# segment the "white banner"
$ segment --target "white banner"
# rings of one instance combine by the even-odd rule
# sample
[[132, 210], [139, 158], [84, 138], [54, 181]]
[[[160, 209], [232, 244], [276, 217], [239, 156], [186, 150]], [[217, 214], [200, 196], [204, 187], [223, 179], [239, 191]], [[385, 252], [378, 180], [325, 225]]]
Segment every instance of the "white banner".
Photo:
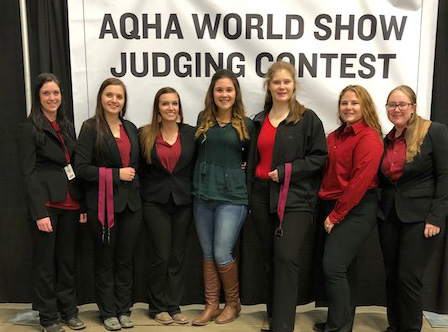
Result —
[[337, 127], [337, 99], [340, 91], [348, 84], [361, 84], [371, 93], [378, 108], [384, 133], [390, 129], [384, 106], [388, 92], [397, 85], [406, 84], [415, 89], [418, 95], [418, 112], [426, 118], [430, 117], [433, 68], [438, 0], [322, 0], [318, 1], [298, 0], [259, 1], [229, 0], [222, 2], [206, 0], [153, 0], [149, 1], [133, 0], [120, 1], [102, 0], [69, 0], [69, 23], [75, 119], [77, 131], [85, 119], [94, 115], [97, 94], [100, 84], [105, 78], [113, 76], [123, 79], [128, 89], [128, 118], [138, 126], [148, 123], [151, 117], [153, 99], [157, 90], [170, 85], [180, 93], [186, 122], [195, 125], [198, 112], [202, 110], [206, 91], [211, 77], [218, 67], [230, 69], [239, 77], [248, 117], [262, 110], [264, 98], [263, 76], [269, 66], [279, 58], [294, 64], [298, 73], [299, 101], [319, 114], [328, 133]]

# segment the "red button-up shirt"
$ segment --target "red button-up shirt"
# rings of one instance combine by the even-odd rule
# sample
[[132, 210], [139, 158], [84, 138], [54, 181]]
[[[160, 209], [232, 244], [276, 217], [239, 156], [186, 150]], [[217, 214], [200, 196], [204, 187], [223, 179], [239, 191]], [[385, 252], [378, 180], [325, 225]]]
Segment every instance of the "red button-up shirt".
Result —
[[377, 174], [383, 152], [383, 143], [378, 133], [363, 121], [361, 121], [349, 127], [343, 125], [333, 132], [327, 138], [327, 143], [329, 152], [326, 165], [325, 173], [319, 193], [320, 198], [326, 200], [337, 200], [334, 208], [328, 217], [334, 224], [342, 222], [352, 208], [356, 206], [361, 200], [368, 189], [376, 188], [378, 184]]
[[387, 176], [393, 181], [398, 181], [403, 174], [407, 148], [405, 137], [406, 128], [399, 137], [395, 137], [395, 128], [393, 128], [386, 137], [386, 151], [385, 156], [381, 165], [383, 173]]

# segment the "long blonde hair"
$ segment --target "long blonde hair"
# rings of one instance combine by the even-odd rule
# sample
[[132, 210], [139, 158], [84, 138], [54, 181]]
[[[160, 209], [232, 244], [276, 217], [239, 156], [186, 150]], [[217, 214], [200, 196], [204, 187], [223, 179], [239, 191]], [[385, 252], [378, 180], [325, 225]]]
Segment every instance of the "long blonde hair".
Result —
[[148, 164], [152, 163], [151, 157], [151, 153], [156, 139], [160, 132], [161, 128], [161, 122], [159, 122], [159, 102], [160, 98], [163, 94], [170, 93], [175, 93], [178, 97], [179, 105], [179, 113], [180, 123], [184, 122], [183, 121], [183, 115], [180, 97], [177, 91], [170, 87], [166, 87], [159, 89], [155, 96], [153, 106], [152, 118], [151, 123], [144, 126], [141, 130], [139, 137], [140, 144], [140, 148], [142, 155]]
[[291, 64], [284, 61], [278, 61], [271, 65], [267, 72], [265, 76], [265, 80], [264, 85], [266, 90], [264, 107], [266, 110], [270, 110], [273, 104], [273, 101], [271, 91], [269, 90], [269, 86], [274, 76], [278, 71], [282, 70], [286, 70], [291, 76], [293, 80], [294, 84], [294, 89], [291, 97], [288, 102], [289, 102], [289, 107], [291, 111], [286, 119], [286, 123], [296, 123], [300, 121], [305, 111], [305, 106], [299, 103], [296, 98], [297, 98], [296, 92], [297, 90], [298, 84], [296, 80], [296, 72], [295, 67]]
[[[420, 154], [420, 148], [427, 133], [431, 124], [430, 120], [423, 119], [422, 117], [417, 114], [417, 108], [415, 108], [415, 112], [413, 112], [408, 122], [406, 127], [405, 138], [407, 147], [406, 154], [406, 162], [411, 163], [419, 152]], [[409, 99], [412, 104], [416, 105], [417, 101], [415, 92], [409, 86], [401, 85], [391, 90], [387, 98], [387, 103], [390, 97], [393, 92], [399, 91], [406, 95]]]
[[[343, 89], [339, 95], [338, 104], [338, 108], [343, 96], [347, 91], [351, 91], [355, 93], [360, 103], [363, 119], [366, 123], [366, 124], [377, 132], [382, 140], [382, 131], [375, 105], [371, 96], [367, 90], [361, 86], [357, 85], [348, 85]], [[344, 123], [343, 119], [339, 116], [339, 120]]]
[[216, 116], [218, 112], [218, 108], [215, 103], [213, 98], [215, 84], [219, 79], [226, 78], [230, 79], [234, 86], [236, 94], [234, 103], [232, 107], [231, 123], [237, 132], [240, 140], [249, 139], [249, 133], [245, 121], [245, 109], [242, 98], [240, 86], [235, 74], [229, 70], [221, 69], [214, 74], [206, 94], [204, 109], [200, 114], [200, 122], [195, 134], [195, 139], [203, 135], [203, 141], [207, 140], [206, 134], [209, 128], [213, 127], [217, 123]]

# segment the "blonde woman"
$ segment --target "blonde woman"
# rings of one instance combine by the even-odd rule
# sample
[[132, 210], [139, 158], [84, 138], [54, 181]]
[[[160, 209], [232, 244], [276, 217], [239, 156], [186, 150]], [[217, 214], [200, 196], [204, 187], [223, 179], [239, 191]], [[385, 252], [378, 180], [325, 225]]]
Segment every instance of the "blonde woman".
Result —
[[445, 125], [425, 120], [417, 114], [417, 104], [415, 92], [409, 86], [398, 86], [389, 93], [386, 106], [388, 118], [394, 126], [385, 139], [385, 151], [379, 173], [382, 194], [380, 209], [379, 233], [386, 271], [387, 309], [389, 326], [387, 331], [421, 331], [423, 300], [422, 295], [422, 280], [425, 269], [436, 247], [436, 243], [443, 237], [445, 222], [448, 212], [448, 131]]
[[[252, 217], [256, 231], [262, 245], [262, 249], [266, 287], [268, 293], [267, 306], [267, 318], [263, 324], [262, 330], [287, 332], [294, 330], [296, 307], [299, 288], [298, 282], [299, 274], [298, 264], [301, 246], [306, 238], [312, 219], [312, 214], [317, 197], [321, 174], [326, 161], [327, 149], [322, 123], [315, 113], [298, 102], [296, 98], [297, 84], [295, 79], [296, 73], [294, 66], [285, 62], [276, 62], [268, 70], [265, 81], [266, 91], [264, 110], [254, 117], [255, 132], [252, 143], [248, 165], [248, 181], [250, 189], [250, 202]], [[289, 187], [282, 206], [282, 190], [289, 181]], [[284, 215], [277, 215], [283, 209]], [[286, 170], [291, 165], [290, 173]]]
[[319, 212], [319, 222], [323, 223], [327, 236], [324, 249], [323, 265], [325, 289], [328, 302], [328, 313], [327, 322], [315, 324], [314, 331], [341, 331], [346, 332], [352, 330], [355, 312], [355, 303], [356, 277], [353, 271], [358, 251], [371, 233], [377, 223], [378, 197], [376, 190], [378, 186], [378, 178], [377, 173], [383, 150], [382, 134], [375, 106], [368, 91], [359, 85], [349, 85], [342, 90], [338, 99], [339, 117], [342, 125], [327, 137], [327, 142], [329, 153], [322, 183], [319, 192], [319, 197], [321, 201], [321, 208]]
[[[212, 78], [205, 100], [205, 109], [199, 114], [196, 135], [198, 146], [198, 156], [194, 172], [193, 187], [193, 210], [196, 228], [203, 253], [204, 294], [206, 304], [205, 309], [201, 315], [193, 320], [193, 325], [206, 325], [213, 319], [220, 324], [228, 323], [234, 320], [241, 310], [241, 306], [239, 298], [239, 285], [237, 264], [233, 256], [233, 249], [246, 216], [248, 203], [245, 171], [241, 167], [246, 161], [253, 123], [246, 117], [239, 84], [235, 74], [231, 71], [222, 69], [217, 71]], [[225, 295], [225, 308], [220, 313], [219, 304], [221, 284]]]

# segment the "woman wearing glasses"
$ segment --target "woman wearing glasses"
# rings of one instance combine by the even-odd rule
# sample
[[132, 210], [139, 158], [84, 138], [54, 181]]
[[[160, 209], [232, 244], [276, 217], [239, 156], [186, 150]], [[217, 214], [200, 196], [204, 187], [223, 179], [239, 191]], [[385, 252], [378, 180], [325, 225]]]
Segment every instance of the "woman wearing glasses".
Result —
[[386, 331], [420, 331], [422, 324], [422, 279], [426, 267], [444, 230], [444, 226], [448, 211], [448, 130], [444, 125], [426, 120], [417, 115], [416, 94], [410, 87], [402, 85], [395, 88], [389, 93], [386, 106], [388, 118], [394, 126], [385, 139], [385, 151], [379, 171], [380, 185], [382, 189], [382, 197], [380, 205], [380, 213], [379, 232], [386, 272], [387, 310], [389, 326]]

